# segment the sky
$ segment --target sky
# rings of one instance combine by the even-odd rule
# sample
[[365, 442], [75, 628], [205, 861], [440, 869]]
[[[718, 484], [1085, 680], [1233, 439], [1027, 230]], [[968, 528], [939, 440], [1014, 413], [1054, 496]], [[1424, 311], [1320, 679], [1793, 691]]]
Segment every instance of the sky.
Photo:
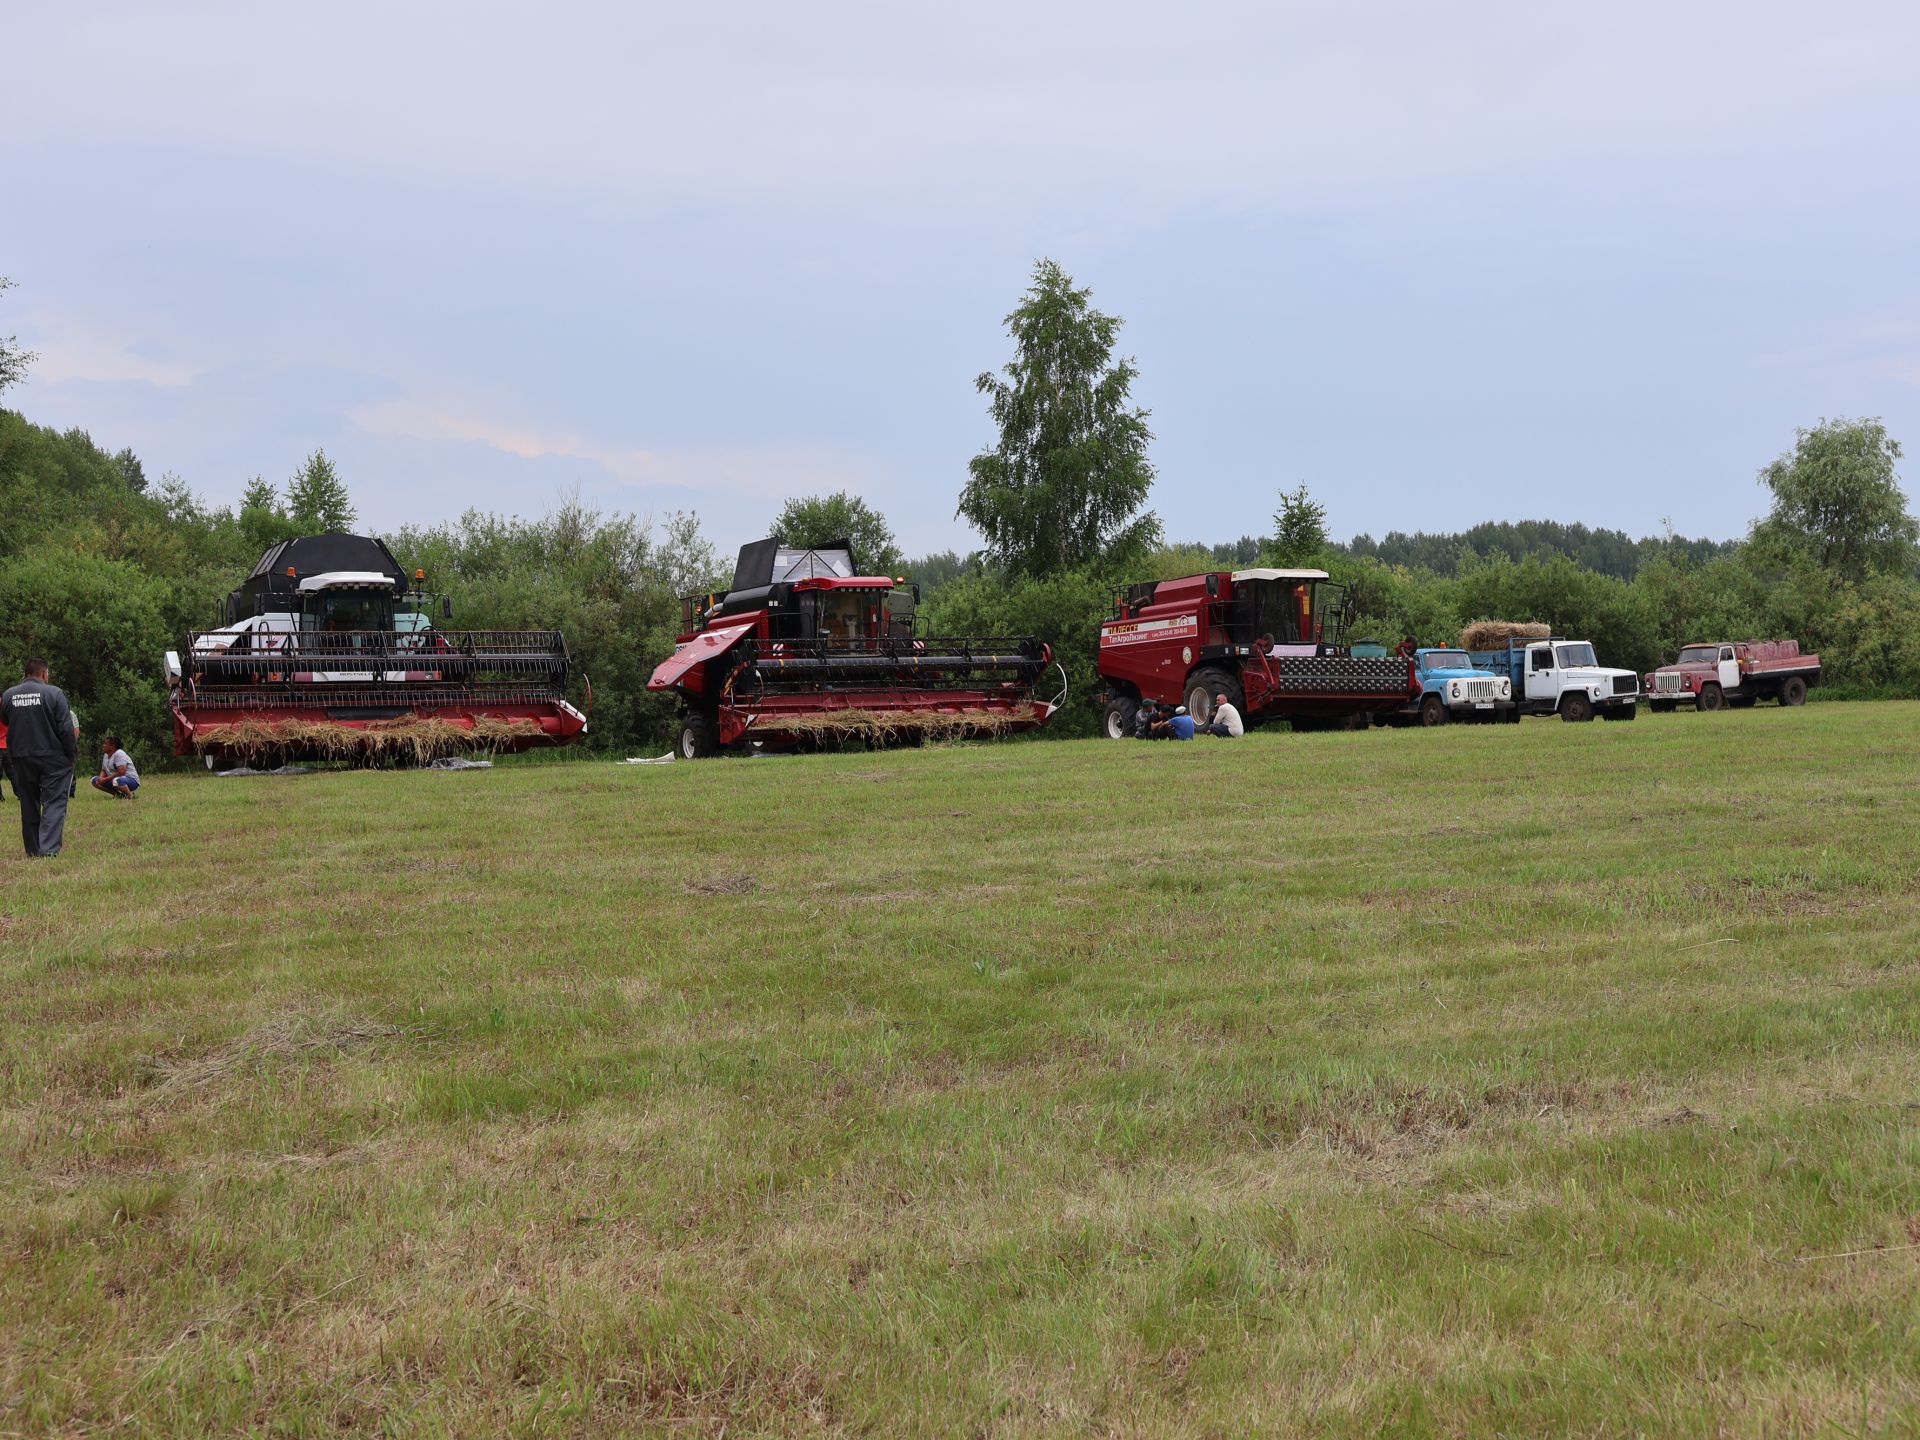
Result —
[[969, 458], [995, 439], [975, 376], [1012, 358], [1004, 326], [1040, 256], [1052, 257], [1116, 317], [1155, 436], [1153, 505], [1171, 539], [1215, 541], [1268, 532], [1278, 490], [1306, 483], [1340, 538], [1532, 517], [1727, 539], [1765, 508], [1756, 472], [1822, 416], [1873, 415], [1920, 444], [1920, 89], [1911, 82], [1920, 8], [1909, 3], [1269, 3], [675, 4], [171, 4], [4, 0], [0, 61], [9, 97], [0, 153], [0, 323], [41, 359], [3, 402], [41, 423], [78, 426], [224, 505], [256, 474], [282, 482], [317, 445], [333, 456], [368, 527], [437, 523], [473, 508], [534, 517], [574, 493], [608, 511], [694, 510], [722, 550], [761, 536], [786, 497], [848, 488], [884, 512], [910, 554], [980, 543], [954, 510]]

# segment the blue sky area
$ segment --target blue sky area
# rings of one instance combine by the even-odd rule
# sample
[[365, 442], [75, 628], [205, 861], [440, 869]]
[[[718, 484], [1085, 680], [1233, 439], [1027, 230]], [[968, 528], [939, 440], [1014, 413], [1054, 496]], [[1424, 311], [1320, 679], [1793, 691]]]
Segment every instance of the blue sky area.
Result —
[[886, 512], [911, 552], [977, 543], [953, 512], [968, 458], [993, 437], [973, 376], [1009, 357], [1002, 325], [1038, 256], [1052, 256], [1120, 317], [1156, 436], [1156, 508], [1174, 538], [1226, 539], [1266, 530], [1277, 488], [1307, 482], [1342, 536], [1532, 517], [1732, 537], [1763, 507], [1755, 472], [1822, 415], [1879, 415], [1907, 442], [1920, 441], [1920, 89], [1910, 82], [1920, 9], [1909, 4], [1337, 5], [375, 5], [13, 4], [4, 19], [10, 99], [0, 150], [0, 325], [42, 356], [6, 403], [47, 424], [79, 425], [225, 503], [256, 473], [281, 481], [316, 444], [334, 454], [368, 524], [432, 523], [470, 507], [537, 515], [573, 489], [611, 510], [694, 509], [723, 549], [758, 536], [786, 495], [849, 487]]

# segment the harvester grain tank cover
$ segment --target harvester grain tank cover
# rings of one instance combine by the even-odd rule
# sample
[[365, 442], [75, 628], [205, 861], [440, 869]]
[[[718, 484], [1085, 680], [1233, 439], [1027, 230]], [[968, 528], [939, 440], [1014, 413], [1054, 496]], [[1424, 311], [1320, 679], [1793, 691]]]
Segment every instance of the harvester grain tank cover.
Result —
[[1326, 580], [1330, 578], [1328, 572], [1318, 569], [1256, 568], [1231, 572], [1230, 580], [1235, 583], [1264, 580], [1301, 581], [1311, 581]]
[[670, 688], [680, 683], [690, 670], [730, 650], [755, 628], [752, 620], [721, 626], [702, 632], [680, 647], [656, 668], [648, 684], [649, 689], [658, 690]]
[[401, 589], [407, 582], [407, 574], [382, 541], [374, 538], [335, 532], [319, 536], [290, 539], [270, 548], [248, 575], [249, 580], [270, 576], [282, 576], [290, 565], [300, 575], [348, 571], [374, 572]]

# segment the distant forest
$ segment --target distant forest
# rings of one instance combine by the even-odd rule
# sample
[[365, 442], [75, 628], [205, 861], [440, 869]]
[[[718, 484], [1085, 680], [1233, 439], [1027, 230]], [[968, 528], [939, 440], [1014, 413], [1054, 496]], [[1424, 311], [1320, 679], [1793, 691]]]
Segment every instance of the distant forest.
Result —
[[[1670, 535], [1634, 539], [1624, 531], [1542, 520], [1487, 521], [1461, 532], [1388, 532], [1380, 541], [1363, 532], [1345, 544], [1330, 542], [1326, 549], [1335, 554], [1375, 559], [1384, 565], [1424, 571], [1450, 579], [1480, 563], [1500, 557], [1517, 564], [1531, 558], [1543, 562], [1564, 557], [1584, 570], [1624, 581], [1634, 580], [1644, 562], [1660, 556], [1697, 565], [1736, 551], [1741, 542], [1694, 539]], [[1271, 544], [1266, 538], [1248, 535], [1231, 542], [1198, 542], [1174, 548], [1208, 555], [1212, 564], [1224, 567], [1256, 565]], [[905, 569], [928, 595], [967, 570], [967, 557], [950, 549], [907, 561]]]
[[1514, 522], [1488, 521], [1458, 533], [1390, 532], [1377, 542], [1364, 532], [1336, 550], [1352, 555], [1372, 557], [1387, 565], [1421, 569], [1450, 578], [1476, 563], [1502, 556], [1517, 564], [1531, 558], [1545, 561], [1564, 556], [1586, 570], [1630, 582], [1645, 561], [1660, 555], [1698, 565], [1733, 551], [1739, 542], [1692, 539], [1670, 535], [1633, 539], [1623, 531], [1591, 528], [1583, 524], [1531, 520]]

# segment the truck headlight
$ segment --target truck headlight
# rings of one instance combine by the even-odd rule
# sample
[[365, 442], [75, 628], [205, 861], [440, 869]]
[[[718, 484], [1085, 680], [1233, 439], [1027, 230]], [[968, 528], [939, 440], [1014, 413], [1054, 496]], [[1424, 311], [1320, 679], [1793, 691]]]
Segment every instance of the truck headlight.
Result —
[[1460, 685], [1458, 681], [1454, 681], [1450, 683], [1450, 694], [1452, 698], [1459, 699], [1460, 691]]
[[1511, 683], [1510, 679], [1502, 678], [1499, 682], [1499, 692], [1502, 698], [1510, 698], [1511, 694]]

